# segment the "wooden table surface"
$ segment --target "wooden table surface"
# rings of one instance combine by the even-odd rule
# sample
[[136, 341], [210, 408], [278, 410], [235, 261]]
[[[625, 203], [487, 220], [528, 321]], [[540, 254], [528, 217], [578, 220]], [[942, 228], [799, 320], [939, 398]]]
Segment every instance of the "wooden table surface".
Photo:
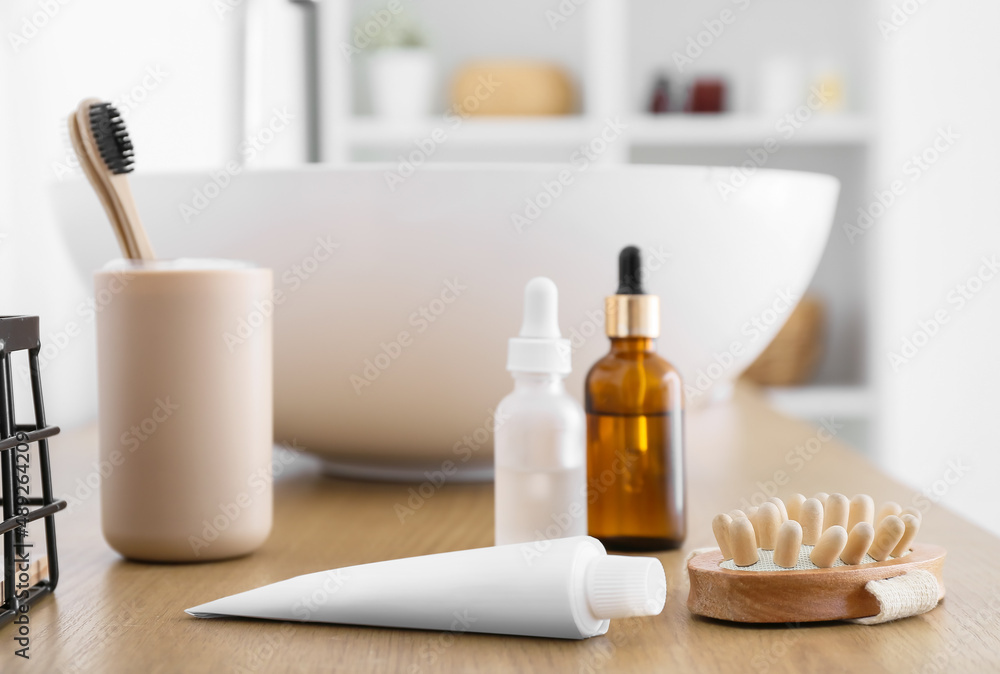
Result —
[[[200, 620], [185, 615], [184, 608], [296, 575], [360, 563], [489, 545], [492, 541], [492, 485], [447, 484], [401, 523], [393, 506], [406, 503], [411, 485], [340, 481], [319, 475], [311, 459], [298, 458], [277, 482], [274, 532], [265, 547], [244, 559], [200, 565], [153, 565], [125, 562], [106, 546], [100, 534], [98, 498], [94, 494], [57, 518], [63, 577], [54, 597], [44, 599], [31, 610], [31, 661], [14, 657], [13, 627], [0, 629], [0, 669], [4, 672], [193, 672], [340, 671], [431, 672], [446, 671], [693, 672], [1000, 672], [1000, 540], [930, 501], [919, 540], [943, 545], [950, 551], [945, 565], [947, 599], [929, 614], [879, 626], [828, 623], [804, 626], [746, 626], [697, 618], [688, 613], [685, 558], [691, 549], [712, 544], [711, 517], [738, 505], [772, 480], [788, 478], [779, 495], [816, 492], [871, 493], [876, 499], [911, 504], [920, 494], [887, 478], [862, 456], [806, 424], [792, 421], [772, 411], [751, 389], [740, 389], [732, 402], [688, 414], [689, 538], [684, 550], [660, 554], [670, 584], [666, 606], [661, 616], [613, 621], [607, 636], [575, 641], [240, 620]], [[96, 433], [92, 428], [62, 435], [54, 441], [56, 493], [71, 494], [96, 460]], [[817, 452], [796, 460], [795, 447], [808, 445]]]

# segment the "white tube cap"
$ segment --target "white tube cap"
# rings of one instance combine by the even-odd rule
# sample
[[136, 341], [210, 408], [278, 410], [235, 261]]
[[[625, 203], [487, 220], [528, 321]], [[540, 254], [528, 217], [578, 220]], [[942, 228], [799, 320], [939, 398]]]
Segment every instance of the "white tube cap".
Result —
[[536, 277], [526, 284], [523, 321], [519, 336], [509, 340], [507, 371], [564, 374], [571, 372], [571, 349], [569, 340], [562, 338], [558, 325], [558, 292], [555, 283], [546, 277]]
[[587, 566], [585, 579], [588, 603], [594, 616], [601, 620], [629, 617], [659, 615], [665, 604], [667, 585], [664, 568], [657, 558], [610, 555], [596, 558]]

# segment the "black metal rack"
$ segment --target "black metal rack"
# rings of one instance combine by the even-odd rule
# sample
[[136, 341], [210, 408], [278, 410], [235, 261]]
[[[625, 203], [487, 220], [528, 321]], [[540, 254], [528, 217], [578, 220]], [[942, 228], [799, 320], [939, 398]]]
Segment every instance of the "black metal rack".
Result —
[[[0, 627], [12, 621], [19, 612], [55, 590], [59, 575], [54, 514], [67, 507], [66, 501], [54, 498], [51, 480], [51, 470], [47, 439], [59, 433], [59, 427], [46, 425], [41, 386], [39, 359], [40, 345], [38, 316], [1, 316], [0, 321], [0, 432], [0, 501], [3, 519], [0, 529], [3, 539], [3, 603], [0, 607]], [[27, 350], [35, 424], [17, 424], [15, 419], [11, 354]], [[29, 586], [24, 581], [23, 559], [31, 556], [31, 550], [24, 540], [28, 523], [44, 517], [48, 576]], [[37, 444], [41, 496], [32, 496], [29, 470], [32, 444]]]

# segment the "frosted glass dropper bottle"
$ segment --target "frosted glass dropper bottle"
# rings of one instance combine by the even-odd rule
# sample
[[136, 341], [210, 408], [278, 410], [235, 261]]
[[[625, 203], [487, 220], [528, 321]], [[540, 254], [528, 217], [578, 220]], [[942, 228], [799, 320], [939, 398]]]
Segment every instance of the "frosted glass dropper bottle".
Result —
[[509, 341], [507, 370], [512, 372], [515, 382], [514, 391], [503, 399], [498, 407], [495, 437], [495, 544], [500, 545], [587, 534], [586, 455], [586, 419], [580, 404], [566, 392], [563, 380], [571, 371], [569, 340], [561, 338], [557, 316], [558, 294], [555, 284], [548, 278], [536, 277], [526, 285], [523, 323], [519, 335]]

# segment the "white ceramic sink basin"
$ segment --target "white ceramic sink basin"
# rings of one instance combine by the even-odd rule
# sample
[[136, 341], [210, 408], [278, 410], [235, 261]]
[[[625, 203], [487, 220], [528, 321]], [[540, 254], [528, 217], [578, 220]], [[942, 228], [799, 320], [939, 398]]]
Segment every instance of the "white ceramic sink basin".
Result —
[[[729, 169], [673, 166], [629, 166], [598, 168], [571, 174], [572, 182], [552, 199], [562, 166], [427, 166], [390, 191], [385, 181], [385, 165], [344, 168], [320, 167], [242, 173], [218, 190], [208, 174], [134, 175], [133, 188], [151, 238], [160, 257], [227, 257], [253, 260], [272, 269], [283, 298], [275, 313], [275, 413], [277, 440], [293, 442], [328, 459], [344, 473], [418, 476], [451, 460], [466, 477], [483, 474], [491, 466], [492, 410], [513, 384], [504, 368], [507, 339], [519, 330], [523, 285], [534, 275], [549, 275], [560, 288], [560, 327], [574, 342], [574, 370], [566, 385], [579, 398], [587, 368], [607, 350], [602, 314], [604, 297], [615, 290], [617, 251], [627, 243], [644, 247], [648, 263], [647, 290], [661, 297], [663, 333], [658, 350], [678, 367], [688, 382], [689, 405], [697, 405], [725, 390], [771, 339], [790, 313], [786, 298], [799, 298], [809, 283], [825, 245], [838, 193], [838, 181], [826, 175], [762, 170], [726, 201], [716, 187], [730, 175]], [[97, 199], [83, 182], [58, 185], [57, 209], [82, 274], [88, 275], [118, 253]], [[525, 218], [519, 232], [511, 214]]]

